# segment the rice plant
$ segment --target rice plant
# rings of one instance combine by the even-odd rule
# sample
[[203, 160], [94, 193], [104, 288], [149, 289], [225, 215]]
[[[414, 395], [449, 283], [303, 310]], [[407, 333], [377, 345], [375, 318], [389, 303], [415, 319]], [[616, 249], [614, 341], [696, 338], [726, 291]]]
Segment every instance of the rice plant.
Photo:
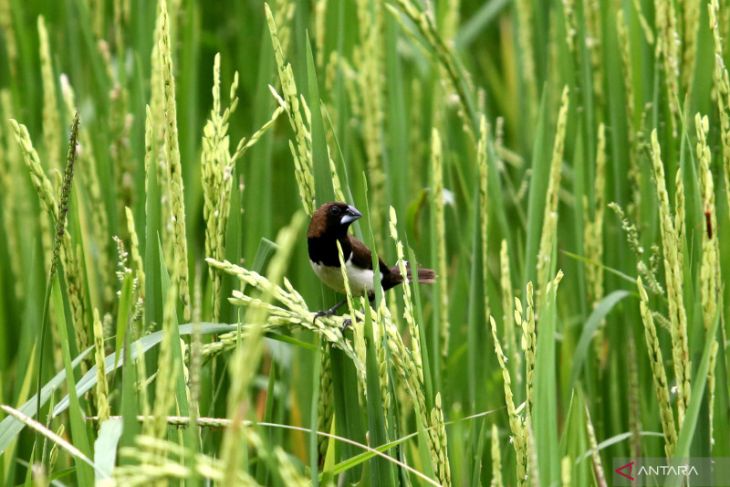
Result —
[[[0, 0], [0, 390], [0, 482], [4, 485], [141, 485], [146, 483], [197, 485], [609, 485], [616, 481], [618, 459], [730, 457], [730, 374], [726, 277], [730, 274], [730, 6], [729, 0], [514, 0], [278, 0], [242, 2], [104, 0]], [[364, 213], [351, 230], [404, 278], [404, 285], [366, 299], [353, 294], [345, 272], [345, 297], [324, 287], [310, 268], [305, 234], [309, 217], [320, 204], [344, 200]], [[419, 265], [437, 270], [431, 286], [405, 279]], [[316, 315], [344, 297], [348, 303], [339, 316]]]

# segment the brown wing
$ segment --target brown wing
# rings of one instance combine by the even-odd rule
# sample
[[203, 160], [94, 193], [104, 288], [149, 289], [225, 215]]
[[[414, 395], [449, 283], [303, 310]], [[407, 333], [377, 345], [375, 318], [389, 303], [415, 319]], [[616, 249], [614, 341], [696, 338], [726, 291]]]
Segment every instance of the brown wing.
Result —
[[[372, 269], [372, 254], [369, 248], [362, 242], [353, 236], [349, 235], [348, 237], [352, 253], [351, 260], [352, 258], [352, 263], [363, 269]], [[379, 268], [382, 275], [385, 276], [389, 273], [389, 269], [382, 259], [379, 258]]]

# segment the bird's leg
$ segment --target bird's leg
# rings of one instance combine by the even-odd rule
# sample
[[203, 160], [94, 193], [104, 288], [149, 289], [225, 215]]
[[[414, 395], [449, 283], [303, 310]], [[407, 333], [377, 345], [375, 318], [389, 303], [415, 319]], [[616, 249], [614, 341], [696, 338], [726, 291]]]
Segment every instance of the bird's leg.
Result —
[[334, 315], [338, 310], [341, 307], [346, 303], [346, 298], [327, 309], [316, 312], [312, 322], [314, 324], [317, 318], [322, 317], [326, 317]]
[[[344, 333], [345, 330], [352, 324], [352, 320], [350, 319], [345, 319], [341, 327], [341, 331]], [[368, 295], [369, 304], [372, 306], [375, 304], [375, 294], [371, 291]], [[363, 310], [363, 312], [367, 312], [367, 310]]]

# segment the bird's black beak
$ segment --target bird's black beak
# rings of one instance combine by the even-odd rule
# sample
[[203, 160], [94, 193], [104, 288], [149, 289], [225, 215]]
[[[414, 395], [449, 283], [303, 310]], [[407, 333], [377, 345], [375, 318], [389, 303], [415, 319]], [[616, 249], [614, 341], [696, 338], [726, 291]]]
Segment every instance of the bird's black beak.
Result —
[[359, 219], [362, 215], [357, 209], [352, 206], [348, 206], [348, 207], [345, 213], [342, 217], [340, 221], [341, 225], [346, 225], [351, 223]]

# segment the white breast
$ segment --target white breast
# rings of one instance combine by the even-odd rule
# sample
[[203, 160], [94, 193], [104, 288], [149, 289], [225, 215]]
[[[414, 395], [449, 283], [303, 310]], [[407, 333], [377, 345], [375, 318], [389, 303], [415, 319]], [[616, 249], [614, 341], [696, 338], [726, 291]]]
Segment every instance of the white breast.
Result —
[[[372, 292], [374, 288], [374, 274], [372, 270], [368, 269], [362, 269], [352, 264], [351, 259], [348, 259], [345, 264], [347, 275], [352, 294], [358, 296]], [[345, 293], [344, 284], [340, 267], [335, 267], [323, 265], [310, 260], [313, 270], [322, 281], [329, 287], [341, 293]]]

